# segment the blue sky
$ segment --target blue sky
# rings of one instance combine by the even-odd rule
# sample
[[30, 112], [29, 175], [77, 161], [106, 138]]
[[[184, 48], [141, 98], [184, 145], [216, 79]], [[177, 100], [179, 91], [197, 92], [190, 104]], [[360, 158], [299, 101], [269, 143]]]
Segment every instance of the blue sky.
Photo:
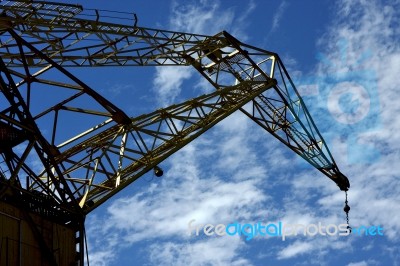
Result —
[[[177, 1], [100, 1], [82, 2], [85, 7], [136, 12], [139, 18], [139, 26], [212, 35], [225, 30], [244, 42], [279, 54], [303, 97], [316, 123], [321, 130], [340, 168], [350, 179], [349, 201], [351, 206], [350, 221], [352, 226], [383, 226], [385, 236], [294, 236], [284, 240], [272, 237], [257, 237], [249, 242], [238, 236], [211, 237], [187, 235], [189, 220], [195, 219], [196, 223], [227, 224], [236, 221], [240, 223], [273, 222], [312, 224], [345, 224], [344, 195], [334, 183], [303, 161], [241, 113], [235, 113], [160, 165], [166, 174], [160, 179], [149, 173], [90, 214], [87, 219], [90, 265], [345, 265], [354, 266], [377, 265], [398, 265], [400, 261], [399, 233], [400, 229], [399, 153], [400, 141], [398, 132], [400, 128], [398, 96], [400, 91], [399, 1], [310, 1], [238, 1]], [[70, 69], [80, 78], [132, 116], [136, 116], [170, 104], [179, 102], [206, 92], [201, 79], [193, 69], [180, 67], [148, 68]]]

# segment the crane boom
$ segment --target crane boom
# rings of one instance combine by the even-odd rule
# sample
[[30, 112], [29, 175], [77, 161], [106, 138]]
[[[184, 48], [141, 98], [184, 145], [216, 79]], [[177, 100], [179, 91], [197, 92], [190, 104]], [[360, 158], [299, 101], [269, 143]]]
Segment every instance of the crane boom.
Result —
[[[132, 16], [131, 25], [116, 24], [102, 21], [98, 11], [92, 10], [96, 20], [86, 19], [89, 15], [81, 6], [46, 2], [27, 3], [18, 1], [4, 6], [3, 25], [12, 25], [12, 30], [29, 39], [31, 44], [41, 52], [42, 56], [32, 49], [23, 51], [26, 62], [22, 62], [22, 57], [17, 47], [15, 35], [10, 34], [10, 39], [4, 42], [1, 55], [7, 67], [19, 67], [23, 65], [31, 67], [48, 67], [50, 63], [43, 58], [51, 58], [53, 64], [64, 67], [77, 66], [122, 66], [135, 65], [139, 66], [158, 65], [193, 65], [216, 89], [232, 85], [228, 83], [220, 84], [223, 79], [237, 82], [249, 78], [247, 74], [257, 69], [263, 73], [266, 64], [268, 75], [278, 81], [274, 95], [257, 95], [251, 102], [250, 111], [240, 108], [242, 112], [305, 159], [315, 167], [337, 183], [342, 190], [346, 190], [349, 185], [347, 179], [340, 172], [322, 137], [314, 123], [278, 55], [240, 42], [225, 32], [210, 36], [137, 27], [136, 16]], [[259, 63], [254, 63], [259, 58]], [[237, 69], [233, 70], [234, 65]]]
[[[341, 190], [347, 191], [350, 185], [347, 177], [342, 174], [281, 60], [277, 54], [243, 43], [224, 31], [212, 36], [137, 27], [137, 19], [134, 14], [128, 19], [129, 23], [121, 24], [106, 21], [97, 10], [85, 10], [81, 6], [40, 1], [5, 1], [0, 4], [1, 13], [0, 20], [0, 103], [0, 153], [4, 160], [0, 165], [0, 182], [8, 188], [0, 190], [0, 199], [10, 202], [17, 197], [22, 198], [21, 202], [44, 215], [35, 202], [47, 205], [45, 213], [60, 222], [66, 224], [71, 222], [71, 213], [80, 218], [74, 223], [80, 232], [80, 244], [82, 249], [82, 222], [87, 214], [170, 156], [235, 111], [239, 110], [337, 184]], [[131, 117], [67, 70], [71, 67], [100, 67], [105, 66], [191, 66], [216, 90], [210, 93], [136, 117]], [[74, 128], [68, 126], [72, 120], [77, 122]], [[31, 167], [33, 159], [40, 167]]]

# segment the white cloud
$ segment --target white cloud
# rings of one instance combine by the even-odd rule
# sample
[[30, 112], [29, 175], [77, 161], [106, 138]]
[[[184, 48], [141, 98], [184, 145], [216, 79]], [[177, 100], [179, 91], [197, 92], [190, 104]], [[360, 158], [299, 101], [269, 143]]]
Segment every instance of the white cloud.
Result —
[[301, 256], [312, 254], [313, 255], [309, 257], [305, 257], [304, 262], [308, 265], [331, 265], [328, 260], [324, 262], [324, 256], [332, 253], [332, 251], [337, 252], [341, 252], [345, 251], [349, 252], [351, 249], [351, 241], [347, 240], [338, 240], [338, 238], [333, 237], [329, 238], [323, 237], [316, 237], [304, 237], [300, 240], [293, 241], [293, 244], [289, 244], [282, 249], [278, 252], [277, 257], [280, 260], [285, 260], [295, 258]]
[[110, 86], [107, 86], [106, 91], [111, 97], [116, 97], [122, 93], [130, 95], [129, 94], [129, 92], [131, 92], [135, 90], [135, 86], [132, 84], [127, 84], [117, 83]]
[[171, 67], [157, 68], [155, 77], [153, 83], [154, 89], [158, 95], [159, 102], [163, 106], [168, 106], [175, 102], [177, 98], [181, 91], [181, 87], [183, 82], [191, 77], [193, 73], [192, 69], [186, 67], [182, 67], [170, 66]]
[[[251, 264], [239, 253], [243, 240], [226, 237], [194, 240], [181, 234], [186, 232], [187, 222], [191, 219], [201, 222], [219, 223], [235, 219], [254, 220], [260, 217], [274, 217], [288, 223], [292, 222], [313, 223], [317, 221], [340, 224], [345, 221], [343, 211], [344, 194], [328, 179], [315, 170], [299, 169], [294, 175], [292, 169], [296, 168], [293, 154], [289, 155], [283, 146], [271, 138], [266, 141], [259, 138], [266, 132], [258, 133], [243, 116], [233, 115], [210, 131], [207, 136], [186, 147], [167, 161], [170, 167], [162, 181], [143, 189], [142, 193], [115, 201], [108, 209], [106, 225], [98, 231], [96, 237], [108, 239], [110, 250], [118, 250], [114, 240], [114, 232], [129, 244], [146, 239], [157, 240], [157, 244], [152, 245], [151, 259], [152, 263], [177, 261], [178, 264], [230, 264], [237, 260], [238, 265]], [[350, 177], [352, 185], [349, 194], [351, 208], [350, 221], [354, 225], [384, 225], [386, 236], [393, 242], [400, 229], [399, 207], [394, 204], [400, 200], [398, 159], [400, 122], [397, 114], [400, 108], [396, 101], [399, 94], [400, 82], [397, 78], [400, 61], [400, 52], [396, 39], [398, 33], [394, 26], [394, 7], [381, 7], [376, 1], [343, 1], [338, 5], [337, 20], [332, 22], [332, 27], [320, 43], [331, 63], [327, 65], [322, 63], [316, 67], [316, 73], [325, 77], [327, 73], [355, 71], [359, 68], [373, 68], [377, 75], [377, 87], [379, 91], [380, 117], [382, 127], [374, 131], [356, 132], [359, 139], [376, 145], [382, 153], [378, 161], [367, 164], [350, 164], [348, 160], [348, 149], [355, 149], [338, 137], [334, 139], [330, 147], [343, 172]], [[351, 243], [359, 240], [354, 238], [338, 239], [302, 238], [278, 251], [277, 257], [283, 260], [311, 253], [323, 257], [333, 250], [337, 252], [352, 248]], [[178, 97], [183, 83], [191, 78], [191, 73], [173, 69], [159, 68], [155, 80], [160, 90], [158, 94], [165, 104], [173, 102]], [[187, 6], [182, 9], [193, 15], [193, 21], [184, 14], [178, 15], [171, 21], [181, 30], [208, 30], [209, 16], [221, 15], [218, 4], [212, 4], [203, 11], [198, 6]], [[260, 205], [270, 199], [269, 191], [277, 193], [275, 200], [282, 204], [278, 210], [268, 205]], [[347, 39], [348, 47], [345, 58], [337, 50], [337, 43], [342, 39]], [[360, 53], [371, 49], [373, 57], [359, 61]], [[211, 252], [218, 251], [214, 258], [197, 255], [204, 251]], [[325, 119], [316, 113], [312, 115], [319, 125]], [[150, 234], [147, 227], [158, 228], [159, 235]], [[175, 226], [159, 228], [159, 224], [172, 222]], [[229, 15], [232, 10], [227, 10], [226, 24], [231, 20]], [[338, 135], [350, 133], [349, 129], [345, 132], [334, 133]], [[98, 256], [108, 257], [99, 250]], [[113, 234], [109, 233], [111, 226], [115, 229]], [[188, 19], [187, 24], [183, 23], [183, 18]], [[200, 20], [197, 25], [194, 20]]]
[[[247, 37], [243, 29], [246, 25], [245, 21], [255, 7], [254, 1], [249, 1], [243, 10], [240, 10], [239, 15], [235, 14], [234, 10], [229, 8], [221, 8], [219, 1], [202, 0], [198, 2], [187, 2], [175, 1], [172, 5], [172, 12], [169, 26], [171, 30], [199, 34], [210, 35], [214, 35], [224, 30], [232, 31], [232, 33], [243, 41]], [[194, 69], [187, 67], [161, 67], [156, 69], [156, 74], [154, 80], [154, 89], [157, 94], [159, 103], [164, 107], [176, 102], [181, 91], [183, 82], [190, 79], [195, 71]], [[204, 79], [202, 78], [197, 82], [197, 87], [199, 87], [205, 92], [209, 92], [209, 87], [204, 84]], [[193, 88], [184, 88], [187, 90]]]
[[[107, 218], [107, 223], [90, 222], [95, 238], [91, 240], [97, 251], [93, 256], [99, 260], [108, 256], [107, 250], [119, 250], [121, 247], [144, 241], [158, 241], [157, 249], [164, 252], [151, 252], [150, 257], [154, 263], [163, 260], [168, 261], [175, 258], [178, 264], [198, 265], [203, 263], [242, 265], [250, 264], [240, 253], [239, 247], [243, 246], [243, 240], [230, 237], [213, 238], [205, 239], [188, 234], [188, 223], [195, 218], [193, 225], [208, 223], [216, 224], [233, 222], [237, 220], [248, 222], [264, 218], [274, 211], [266, 203], [269, 198], [262, 190], [262, 183], [268, 181], [265, 176], [266, 170], [264, 166], [255, 162], [259, 161], [251, 148], [244, 148], [253, 146], [254, 142], [247, 137], [252, 128], [248, 126], [238, 127], [234, 131], [231, 126], [241, 120], [242, 114], [238, 113], [231, 116], [207, 135], [215, 139], [221, 140], [216, 142], [206, 138], [197, 140], [172, 156], [164, 165], [170, 165], [161, 182], [152, 184], [142, 192], [130, 197], [126, 197], [115, 200], [107, 209], [107, 214], [103, 217], [93, 219], [100, 220]], [[230, 177], [228, 173], [234, 173], [238, 167], [246, 175]], [[107, 239], [106, 249], [101, 248], [100, 243]], [[211, 256], [198, 256], [206, 250]], [[254, 163], [245, 163], [241, 161], [245, 158]], [[232, 153], [227, 161], [225, 152]], [[189, 241], [194, 243], [181, 244]]]
[[[184, 148], [176, 154], [168, 159], [169, 168], [160, 182], [144, 188], [142, 192], [130, 197], [121, 198], [113, 202], [107, 209], [106, 217], [98, 217], [99, 221], [106, 219], [106, 223], [100, 222], [101, 226], [91, 226], [96, 232], [90, 242], [96, 252], [91, 256], [98, 261], [102, 259], [111, 260], [109, 251], [117, 252], [124, 246], [147, 240], [156, 240], [159, 244], [152, 244], [155, 249], [164, 251], [147, 253], [153, 263], [169, 261], [176, 265], [195, 265], [207, 263], [217, 264], [250, 265], [239, 252], [237, 248], [244, 245], [240, 238], [234, 239], [230, 237], [208, 239], [196, 241], [190, 245], [181, 243], [191, 239], [187, 232], [188, 222], [196, 218], [196, 224], [204, 222], [215, 223], [231, 222], [237, 219], [250, 221], [266, 215], [268, 208], [261, 208], [262, 204], [269, 197], [262, 192], [261, 179], [266, 171], [263, 165], [252, 163], [243, 164], [243, 158], [254, 158], [257, 162], [252, 150], [242, 148], [252, 144], [246, 135], [248, 129], [242, 125], [243, 116], [233, 115], [207, 135], [212, 138], [202, 138]], [[236, 16], [233, 10], [220, 8], [218, 1], [202, 1], [190, 3], [174, 3], [169, 28], [178, 31], [206, 34], [215, 34], [227, 28], [231, 28], [239, 34], [244, 24], [231, 25]], [[185, 83], [191, 79], [194, 72], [193, 68], [177, 67], [161, 67], [156, 69], [156, 74], [153, 83], [158, 100], [164, 106], [176, 102]], [[251, 0], [245, 10], [240, 10], [241, 14], [237, 20], [245, 20], [254, 8], [254, 4]], [[246, 174], [242, 176], [231, 177], [239, 166], [241, 172]], [[209, 252], [212, 256], [201, 255], [205, 251]], [[99, 244], [105, 240], [108, 242], [103, 247]], [[124, 241], [116, 242], [116, 236]], [[167, 238], [170, 242], [161, 242]], [[177, 242], [170, 241], [177, 238]]]
[[91, 215], [86, 221], [86, 230], [88, 243], [88, 249], [89, 259], [90, 265], [99, 266], [103, 266], [108, 265], [116, 259], [115, 254], [118, 243], [118, 238], [116, 238], [116, 234], [114, 232], [110, 232], [107, 234], [102, 234], [103, 220], [98, 218], [96, 215]]
[[[219, 1], [200, 1], [200, 3], [187, 3], [173, 2], [172, 7], [172, 12], [170, 22], [170, 28], [175, 31], [188, 32], [190, 33], [212, 35], [217, 34], [227, 26], [231, 24], [234, 16], [234, 14], [231, 10], [221, 11], [219, 8]], [[154, 80], [154, 90], [158, 95], [160, 104], [163, 106], [167, 106], [175, 103], [182, 89], [182, 83], [192, 77], [194, 70], [188, 67], [162, 67], [156, 69], [156, 74]]]
[[[373, 260], [371, 259], [367, 259], [369, 260], [364, 260], [357, 262], [352, 262], [346, 265], [349, 266], [369, 266], [378, 265], [382, 265], [380, 261]], [[395, 261], [393, 265], [397, 265]]]
[[193, 243], [180, 244], [171, 242], [155, 244], [151, 246], [151, 256], [150, 254], [151, 262], [155, 265], [178, 265], [176, 266], [185, 265], [231, 265], [235, 266], [246, 265], [251, 265], [250, 261], [237, 255], [247, 248], [241, 239], [237, 237], [233, 238], [230, 238], [228, 242], [223, 238], [214, 238]]
[[283, 250], [278, 253], [278, 259], [285, 259], [293, 257], [299, 255], [303, 254], [312, 250], [313, 249], [313, 245], [311, 243], [307, 242], [296, 241], [296, 242], [283, 249]]
[[[400, 169], [397, 163], [399, 156], [398, 151], [400, 147], [397, 133], [400, 129], [400, 121], [392, 116], [400, 111], [400, 106], [394, 103], [400, 91], [400, 80], [396, 77], [399, 69], [400, 49], [397, 38], [399, 31], [397, 25], [397, 15], [394, 10], [399, 1], [390, 6], [384, 5], [376, 1], [343, 1], [339, 8], [339, 14], [344, 14], [339, 19], [339, 23], [332, 28], [330, 33], [321, 44], [327, 46], [330, 60], [330, 64], [320, 64], [320, 73], [327, 73], [332, 70], [345, 73], [354, 72], [366, 69], [376, 72], [376, 87], [380, 108], [378, 113], [380, 126], [371, 125], [373, 131], [357, 128], [357, 124], [348, 127], [358, 139], [356, 144], [350, 139], [342, 146], [336, 146], [336, 154], [345, 154], [349, 156], [358, 151], [357, 158], [361, 159], [369, 145], [373, 145], [380, 155], [373, 160], [369, 160], [368, 164], [347, 161], [344, 170], [351, 179], [353, 185], [349, 193], [353, 206], [351, 214], [355, 223], [364, 224], [382, 224], [386, 229], [386, 236], [392, 239], [400, 230], [400, 219], [394, 219], [399, 211], [398, 205], [391, 203], [400, 201], [398, 188], [400, 183], [398, 176]], [[334, 45], [344, 40], [346, 45], [340, 50]], [[369, 56], [367, 60], [363, 60], [362, 55], [369, 51]], [[358, 96], [359, 101], [365, 101], [369, 100]]]
[[272, 26], [271, 31], [273, 31], [277, 30], [279, 26], [284, 13], [288, 5], [289, 4], [285, 1], [282, 1], [279, 6], [276, 12], [273, 17]]
[[[352, 117], [346, 112], [347, 117], [340, 116], [340, 106], [332, 102], [333, 114], [338, 121], [332, 124], [329, 132], [334, 132], [330, 147], [342, 172], [350, 178], [351, 186], [349, 193], [350, 213], [350, 225], [355, 226], [383, 225], [385, 238], [394, 243], [398, 243], [397, 237], [400, 231], [399, 201], [400, 197], [400, 166], [398, 165], [400, 144], [399, 138], [400, 120], [394, 114], [400, 113], [400, 106], [395, 102], [400, 92], [400, 81], [397, 77], [400, 64], [400, 56], [398, 17], [398, 1], [390, 5], [385, 5], [378, 1], [349, 1], [345, 0], [337, 4], [337, 16], [329, 30], [319, 43], [326, 55], [311, 75], [325, 77], [331, 75], [339, 80], [347, 75], [354, 78], [351, 82], [363, 84], [354, 73], [366, 71], [377, 74], [367, 78], [375, 79], [370, 84], [376, 92], [367, 99], [365, 94], [352, 94], [349, 101], [340, 102], [342, 106], [350, 106], [359, 100], [362, 112], [369, 103], [377, 103], [372, 97], [379, 97], [379, 109], [374, 111], [378, 117], [378, 125], [375, 124], [376, 120], [370, 113], [361, 119], [365, 126], [360, 126], [356, 112]], [[340, 217], [338, 212], [344, 204], [344, 195], [328, 180], [317, 179], [310, 182], [310, 172], [301, 171], [293, 182], [292, 197], [286, 197], [285, 205], [286, 213], [285, 220], [298, 220], [306, 217], [301, 213], [315, 213], [310, 219], [341, 223], [345, 222], [344, 213]], [[346, 242], [337, 239], [326, 245], [318, 240], [303, 242], [297, 242], [280, 252], [280, 259], [295, 257], [304, 253], [323, 254], [327, 251], [321, 251], [321, 246], [328, 250]], [[327, 102], [315, 102], [310, 106], [311, 113], [318, 126], [326, 120], [326, 113], [317, 112]], [[368, 150], [373, 146], [380, 156], [370, 157]], [[299, 196], [312, 194], [314, 198], [306, 196], [302, 203], [297, 202]], [[375, 265], [373, 261], [361, 261], [358, 265]], [[347, 240], [354, 243], [363, 240], [353, 237]], [[375, 244], [372, 240], [366, 239], [370, 249]], [[336, 210], [333, 213], [325, 210]]]
[[226, 9], [220, 8], [220, 2], [218, 1], [203, 0], [198, 2], [183, 2], [177, 1], [173, 3], [172, 7], [171, 22], [171, 26], [173, 26], [175, 31], [180, 31], [200, 34], [213, 35], [218, 33], [231, 25], [234, 20], [234, 13], [232, 9]]
[[110, 265], [108, 264], [114, 260], [115, 260], [114, 253], [112, 250], [106, 250], [98, 251], [92, 250], [94, 251], [89, 253], [89, 257], [90, 265], [99, 266], [103, 266]]
[[365, 261], [359, 261], [361, 262], [350, 263], [346, 266], [368, 266], [368, 263]]

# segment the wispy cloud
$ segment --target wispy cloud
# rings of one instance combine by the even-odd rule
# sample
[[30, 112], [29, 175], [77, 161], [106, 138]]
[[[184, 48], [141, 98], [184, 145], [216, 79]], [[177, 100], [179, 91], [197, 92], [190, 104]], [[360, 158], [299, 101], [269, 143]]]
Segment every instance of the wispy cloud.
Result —
[[[322, 42], [330, 56], [330, 64], [320, 64], [319, 73], [332, 73], [332, 66], [336, 72], [347, 73], [362, 71], [366, 69], [376, 73], [376, 85], [370, 89], [377, 94], [370, 94], [368, 100], [358, 96], [358, 101], [373, 101], [372, 97], [378, 97], [379, 111], [375, 113], [379, 119], [369, 116], [365, 117], [372, 130], [357, 127], [349, 123], [348, 127], [343, 127], [343, 136], [350, 132], [356, 136], [345, 141], [336, 140], [338, 144], [336, 153], [349, 155], [360, 150], [360, 156], [366, 156], [365, 152], [371, 144], [380, 156], [366, 162], [347, 161], [348, 166], [346, 170], [352, 178], [354, 186], [350, 193], [356, 205], [355, 214], [359, 222], [384, 224], [388, 227], [387, 236], [391, 238], [400, 230], [400, 219], [392, 219], [388, 217], [398, 212], [398, 207], [390, 203], [399, 201], [398, 190], [399, 178], [398, 174], [400, 169], [394, 162], [399, 159], [399, 135], [395, 133], [400, 129], [400, 121], [393, 117], [393, 113], [398, 113], [400, 108], [394, 101], [400, 93], [400, 82], [397, 76], [400, 59], [400, 48], [398, 44], [399, 28], [395, 26], [399, 16], [395, 11], [400, 2], [394, 3], [390, 7], [377, 1], [343, 1], [339, 8], [339, 14], [338, 23], [332, 27], [330, 34]], [[344, 39], [346, 43], [345, 49], [341, 52], [336, 45]], [[362, 60], [362, 55], [370, 50], [368, 60]], [[371, 206], [375, 206], [374, 211], [370, 211]], [[379, 124], [375, 125], [376, 120]]]
[[231, 25], [234, 20], [235, 14], [232, 9], [224, 9], [220, 8], [220, 2], [218, 1], [203, 0], [194, 2], [192, 1], [176, 1], [172, 3], [171, 25], [178, 31], [190, 32], [200, 34], [213, 35], [231, 26]]
[[313, 245], [311, 243], [307, 242], [296, 241], [295, 243], [289, 245], [281, 251], [278, 254], [278, 259], [282, 259], [291, 258], [295, 256], [301, 255], [312, 250], [313, 249]]
[[363, 261], [351, 263], [350, 263], [346, 266], [368, 266], [369, 264], [365, 261], [363, 259]]
[[[310, 75], [320, 77], [330, 77], [332, 85], [328, 86], [324, 83], [327, 79], [321, 79], [315, 84], [320, 90], [315, 93], [322, 93], [320, 88], [331, 89], [336, 87], [341, 89], [336, 91], [338, 95], [325, 98], [321, 97], [310, 105], [311, 113], [318, 126], [331, 116], [330, 124], [324, 128], [332, 133], [332, 128], [336, 128], [330, 138], [330, 147], [341, 169], [350, 179], [352, 187], [349, 192], [350, 210], [350, 222], [353, 226], [366, 225], [382, 225], [385, 231], [385, 238], [398, 243], [397, 237], [400, 231], [399, 203], [400, 197], [400, 168], [396, 162], [399, 158], [400, 143], [399, 138], [400, 120], [392, 114], [400, 112], [400, 106], [395, 102], [400, 92], [400, 81], [397, 77], [400, 64], [400, 55], [398, 17], [399, 1], [386, 5], [379, 1], [355, 1], [345, 0], [337, 3], [337, 14], [329, 30], [321, 39], [319, 44], [325, 56]], [[320, 208], [313, 219], [340, 222], [344, 222], [344, 212], [342, 217], [322, 212], [321, 210], [338, 209], [343, 205], [344, 195], [324, 180], [318, 180], [311, 185], [307, 174], [300, 172], [293, 184], [292, 193], [302, 195], [319, 191], [315, 205], [311, 202], [306, 205]], [[321, 245], [332, 250], [335, 245], [344, 244], [343, 240], [332, 240], [332, 244], [326, 245], [317, 240], [308, 240], [290, 245], [280, 252], [279, 258], [292, 258], [305, 254], [326, 256], [321, 250]], [[305, 207], [289, 197], [286, 204], [293, 204], [291, 210]], [[362, 261], [348, 265], [374, 265], [373, 261]], [[354, 94], [353, 86], [361, 87], [366, 93]], [[369, 112], [363, 118], [357, 117], [366, 107]], [[373, 73], [360, 80], [360, 73]], [[329, 109], [329, 101], [335, 101], [334, 109]], [[352, 243], [359, 243], [360, 239], [349, 238]], [[372, 148], [376, 152], [372, 158], [369, 152]], [[353, 78], [346, 83], [346, 77]], [[292, 210], [289, 217], [295, 215]], [[367, 241], [372, 245], [376, 243]]]
[[289, 4], [285, 1], [282, 1], [279, 6], [276, 12], [273, 17], [271, 31], [274, 31], [278, 29], [280, 25], [281, 20], [286, 9], [288, 5]]
[[125, 84], [117, 83], [107, 87], [107, 92], [113, 97], [115, 97], [123, 93], [124, 93], [135, 90], [135, 86], [131, 84]]
[[151, 256], [150, 254], [151, 262], [155, 265], [175, 265], [180, 266], [193, 265], [227, 265], [238, 266], [251, 265], [251, 261], [237, 255], [242, 250], [246, 249], [244, 242], [239, 238], [234, 238], [227, 241], [222, 238], [211, 238], [213, 239], [198, 241], [190, 245], [173, 242], [169, 242], [160, 244], [155, 244], [151, 246]]
[[[255, 221], [274, 211], [266, 204], [269, 197], [262, 190], [262, 183], [268, 181], [265, 177], [266, 170], [264, 166], [255, 162], [259, 161], [251, 148], [255, 143], [246, 136], [252, 128], [245, 125], [248, 121], [234, 130], [231, 127], [238, 121], [242, 121], [239, 113], [228, 118], [225, 123], [219, 126], [209, 135], [214, 140], [219, 139], [219, 142], [199, 139], [184, 148], [163, 164], [164, 169], [168, 169], [161, 182], [153, 183], [138, 194], [116, 200], [107, 208], [107, 212], [104, 217], [90, 217], [91, 235], [96, 237], [91, 239], [96, 251], [93, 255], [97, 260], [104, 259], [111, 260], [109, 251], [119, 250], [122, 246], [126, 246], [142, 241], [158, 241], [152, 246], [164, 252], [152, 252], [148, 254], [151, 261], [156, 264], [161, 261], [172, 262], [176, 265], [227, 264], [236, 265], [251, 265], [241, 254], [239, 248], [244, 246], [243, 239], [227, 237], [203, 239], [188, 235], [188, 224], [190, 220], [195, 219], [195, 224], [217, 223], [229, 223], [237, 220], [250, 221]], [[236, 178], [228, 176], [228, 181], [226, 175], [235, 172], [235, 168], [240, 168], [245, 175]], [[214, 256], [199, 256], [206, 251]], [[241, 162], [246, 158], [253, 163], [246, 163]], [[225, 151], [231, 154], [227, 161]], [[97, 223], [106, 218], [106, 223]]]
[[[161, 181], [142, 188], [141, 193], [119, 199], [108, 206], [105, 216], [90, 218], [108, 222], [95, 227], [92, 242], [96, 247], [96, 256], [111, 260], [110, 254], [117, 254], [121, 248], [117, 244], [131, 245], [149, 239], [151, 244], [144, 244], [150, 248], [146, 254], [148, 262], [154, 264], [197, 265], [208, 264], [251, 265], [252, 261], [239, 252], [245, 246], [242, 239], [226, 237], [195, 240], [184, 235], [189, 219], [214, 223], [240, 219], [251, 221], [261, 218], [278, 219], [288, 223], [314, 223], [320, 221], [326, 224], [345, 222], [344, 213], [337, 211], [343, 208], [344, 194], [329, 180], [311, 168], [291, 170], [296, 163], [295, 156], [286, 152], [285, 148], [271, 137], [265, 140], [265, 132], [253, 125], [245, 117], [235, 114], [208, 132], [206, 136], [187, 146], [164, 163], [167, 172]], [[342, 171], [349, 176], [352, 184], [349, 194], [351, 208], [350, 221], [353, 225], [384, 225], [385, 237], [398, 246], [397, 236], [400, 231], [400, 208], [396, 203], [400, 201], [400, 168], [398, 161], [400, 118], [394, 114], [399, 113], [400, 107], [397, 103], [400, 85], [398, 70], [400, 64], [399, 31], [396, 20], [396, 6], [384, 6], [378, 1], [356, 1], [344, 0], [337, 4], [337, 13], [331, 27], [325, 36], [321, 37], [320, 45], [330, 62], [316, 65], [313, 75], [325, 76], [330, 73], [344, 73], [366, 69], [377, 71], [376, 80], [380, 109], [379, 115], [381, 126], [371, 131], [357, 131], [351, 123], [336, 129], [330, 142], [332, 151]], [[366, 240], [354, 238], [302, 238], [280, 246], [275, 253], [268, 253], [268, 259], [290, 260], [310, 254], [319, 259], [327, 257], [330, 251], [334, 251], [339, 255], [354, 247], [352, 243]], [[182, 31], [203, 31], [214, 30], [210, 16], [227, 16], [220, 21], [228, 25], [232, 22], [233, 10], [222, 10], [217, 3], [202, 1], [196, 5], [175, 6], [171, 25]], [[154, 83], [156, 93], [164, 104], [173, 103], [179, 96], [183, 85], [193, 77], [190, 70], [160, 68], [157, 72]], [[356, 140], [373, 145], [380, 151], [379, 160], [366, 163], [349, 163], [349, 150], [356, 149], [353, 141], [346, 139], [352, 133], [357, 133]], [[326, 121], [326, 113], [321, 115], [318, 108], [327, 102], [317, 102], [309, 109], [318, 125]], [[398, 260], [398, 247], [381, 248], [387, 256]], [[337, 42], [346, 38], [348, 45], [345, 57], [337, 48]], [[159, 225], [170, 223], [174, 225], [157, 230], [158, 235], [152, 234], [147, 228], [160, 229]], [[368, 60], [360, 60], [360, 51], [372, 51]], [[353, 260], [353, 264], [360, 263], [374, 264], [369, 259], [364, 261]], [[214, 257], [198, 255], [209, 251]], [[277, 12], [275, 25], [279, 26], [280, 19]], [[317, 261], [310, 258], [310, 264], [320, 265]], [[364, 149], [358, 147], [362, 158]], [[376, 244], [368, 242], [370, 248]], [[275, 195], [274, 202], [268, 202]]]
[[163, 107], [168, 106], [175, 102], [181, 91], [183, 82], [191, 77], [194, 71], [192, 69], [185, 67], [181, 67], [171, 66], [166, 68], [157, 68], [155, 77], [153, 81], [154, 90], [158, 95], [158, 101]]
[[[201, 1], [198, 3], [183, 3], [175, 0], [172, 4], [172, 12], [170, 22], [170, 28], [176, 31], [186, 32], [200, 34], [213, 35], [219, 32], [232, 23], [234, 13], [230, 10], [223, 11], [219, 9], [219, 1]], [[165, 68], [157, 68], [154, 80], [154, 89], [159, 98], [159, 103], [163, 106], [168, 106], [175, 102], [181, 91], [183, 82], [191, 78], [194, 72], [193, 68], [185, 67], [171, 67]]]
[[[242, 239], [214, 238], [196, 241], [187, 234], [187, 224], [192, 219], [196, 219], [196, 223], [208, 222], [212, 223], [231, 222], [237, 219], [253, 220], [266, 215], [268, 208], [261, 208], [268, 197], [262, 190], [262, 179], [265, 175], [266, 170], [263, 164], [244, 162], [244, 158], [253, 158], [256, 163], [257, 156], [252, 149], [246, 147], [256, 145], [248, 136], [250, 128], [245, 126], [251, 122], [236, 113], [208, 133], [209, 138], [202, 138], [187, 146], [163, 163], [165, 178], [146, 187], [140, 193], [114, 201], [107, 209], [106, 215], [89, 217], [88, 225], [95, 234], [89, 234], [92, 251], [92, 261], [105, 261], [110, 264], [114, 259], [110, 254], [117, 252], [124, 246], [129, 246], [142, 241], [157, 241], [152, 247], [164, 252], [147, 252], [149, 262], [155, 264], [160, 262], [177, 265], [225, 264], [236, 265], [251, 265], [249, 261], [243, 258], [238, 249], [244, 245]], [[227, 28], [240, 33], [244, 24], [233, 25], [233, 20], [244, 20], [256, 6], [251, 2], [237, 14], [231, 9], [222, 9], [218, 1], [173, 2], [169, 29], [179, 31], [213, 35]], [[153, 83], [155, 94], [163, 106], [176, 102], [179, 98], [183, 85], [191, 81], [194, 69], [186, 67], [166, 67], [157, 68]], [[205, 250], [214, 254], [212, 257], [203, 255]], [[239, 176], [237, 172], [246, 173]]]
[[[169, 27], [171, 30], [192, 33], [210, 35], [214, 35], [224, 30], [232, 30], [237, 37], [244, 39], [246, 35], [243, 29], [247, 26], [244, 22], [256, 5], [251, 0], [240, 13], [236, 14], [232, 8], [225, 9], [220, 7], [220, 1], [203, 0], [198, 2], [188, 1], [175, 1], [172, 3], [170, 23]], [[189, 67], [172, 67], [156, 68], [156, 74], [154, 80], [154, 90], [158, 95], [159, 103], [163, 106], [167, 106], [177, 101], [181, 92], [183, 83], [191, 78], [196, 71]], [[206, 84], [201, 84], [202, 80], [195, 82], [206, 91], [208, 90]]]

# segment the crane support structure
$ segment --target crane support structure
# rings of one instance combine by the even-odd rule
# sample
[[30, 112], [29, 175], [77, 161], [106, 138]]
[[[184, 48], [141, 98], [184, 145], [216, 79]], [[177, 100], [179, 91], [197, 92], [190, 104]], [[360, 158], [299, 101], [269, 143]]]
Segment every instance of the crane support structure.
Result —
[[[31, 233], [39, 239], [36, 243], [42, 254], [54, 249], [54, 240], [38, 237], [43, 230], [35, 217], [39, 216], [55, 223], [63, 228], [72, 228], [79, 252], [76, 261], [83, 263], [84, 218], [87, 214], [213, 126], [234, 112], [239, 110], [337, 184], [341, 190], [347, 191], [350, 185], [348, 180], [340, 171], [282, 62], [277, 54], [241, 42], [225, 31], [211, 36], [138, 27], [136, 15], [127, 16], [123, 25], [108, 20], [110, 16], [102, 16], [103, 11], [84, 9], [78, 5], [37, 1], [2, 1], [0, 5], [0, 153], [2, 157], [0, 164], [0, 201], [5, 204], [0, 213], [6, 213], [5, 209], [17, 208], [31, 229]], [[122, 66], [173, 66], [192, 67], [215, 88], [213, 92], [136, 117], [131, 117], [70, 72], [68, 68]], [[49, 265], [62, 264], [72, 258], [52, 252], [42, 257]], [[70, 126], [72, 120], [77, 125]]]

